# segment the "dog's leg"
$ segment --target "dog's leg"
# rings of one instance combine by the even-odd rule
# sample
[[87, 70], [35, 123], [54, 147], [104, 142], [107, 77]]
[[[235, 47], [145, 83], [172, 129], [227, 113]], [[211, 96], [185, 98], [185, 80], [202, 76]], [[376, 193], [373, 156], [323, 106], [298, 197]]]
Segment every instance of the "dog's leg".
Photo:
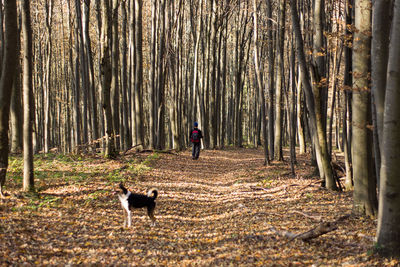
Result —
[[151, 205], [153, 206], [148, 206], [147, 209], [149, 218], [150, 216], [151, 222], [152, 220], [151, 226], [155, 226], [156, 222], [156, 219], [154, 215], [155, 205]]
[[124, 227], [126, 227], [127, 223], [127, 214], [125, 209], [123, 209], [124, 224]]
[[124, 227], [128, 226], [127, 225], [127, 218], [128, 214], [127, 211], [129, 210], [126, 204], [125, 205], [125, 200], [121, 199], [121, 196], [120, 198], [121, 204], [123, 212], [124, 222]]
[[132, 220], [131, 215], [131, 211], [129, 210], [128, 209], [127, 213], [128, 227], [131, 227], [131, 218]]

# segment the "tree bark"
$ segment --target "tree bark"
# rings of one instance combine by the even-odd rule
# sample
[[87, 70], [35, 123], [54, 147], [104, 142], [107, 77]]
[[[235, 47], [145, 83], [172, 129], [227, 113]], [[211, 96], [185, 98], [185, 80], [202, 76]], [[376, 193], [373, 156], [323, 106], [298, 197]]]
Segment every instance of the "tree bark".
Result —
[[[83, 7], [82, 17], [83, 37], [83, 42], [86, 59], [87, 64], [88, 76], [88, 91], [90, 114], [91, 122], [90, 120], [91, 130], [91, 141], [97, 144], [99, 136], [99, 128], [97, 106], [97, 102], [95, 87], [94, 71], [93, 62], [93, 58], [91, 45], [91, 41], [89, 33], [90, 3], [92, 2], [89, 0], [84, 0]], [[97, 148], [97, 145], [93, 146]]]
[[23, 45], [23, 100], [24, 104], [23, 143], [23, 155], [24, 161], [23, 184], [24, 191], [30, 191], [34, 190], [34, 177], [33, 154], [33, 144], [32, 140], [33, 128], [32, 130], [33, 123], [34, 105], [32, 75], [32, 62], [33, 58], [32, 47], [32, 34], [30, 8], [30, 0], [22, 0], [22, 21]]
[[303, 103], [302, 99], [304, 99], [303, 95], [302, 84], [301, 80], [302, 80], [300, 68], [299, 66], [298, 71], [297, 92], [297, 106], [296, 104], [297, 113], [296, 111], [297, 117], [297, 129], [299, 144], [299, 153], [302, 154], [306, 153], [306, 142], [304, 130], [304, 120], [303, 122], [304, 114], [304, 110]]
[[17, 36], [15, 33], [17, 30], [17, 15], [16, 0], [9, 0], [4, 2], [4, 56], [2, 59], [0, 82], [0, 197], [3, 197], [3, 187], [5, 183], [8, 164], [8, 160], [9, 140], [8, 136], [9, 122], [10, 104], [13, 80], [15, 76], [16, 56], [17, 40]]
[[46, 8], [46, 19], [47, 39], [47, 49], [45, 75], [44, 97], [45, 97], [44, 101], [45, 105], [44, 110], [44, 131], [43, 129], [44, 135], [44, 152], [48, 154], [51, 144], [51, 136], [50, 132], [51, 124], [51, 103], [50, 88], [51, 84], [50, 81], [52, 73], [51, 71], [52, 47], [52, 36], [51, 38], [52, 30], [53, 12], [54, 0], [46, 0], [45, 6]]
[[[352, 91], [351, 93], [352, 79], [352, 55], [351, 42], [352, 38], [351, 33], [346, 26], [345, 34], [347, 42], [345, 44], [344, 59], [345, 63], [344, 78], [344, 85], [345, 89], [344, 96], [343, 126], [342, 135], [343, 148], [345, 159], [346, 173], [345, 186], [347, 190], [353, 190], [353, 176], [352, 165], [351, 148], [352, 132], [351, 128], [352, 128], [350, 121], [352, 112], [351, 105]], [[353, 8], [353, 0], [349, 0], [346, 4], [346, 25], [351, 25], [353, 20], [352, 18]]]
[[[23, 148], [23, 110], [21, 101], [22, 97], [21, 94], [22, 92], [20, 75], [21, 73], [21, 66], [18, 60], [16, 63], [16, 68], [15, 77], [13, 82], [13, 86], [11, 100], [11, 111], [10, 118], [11, 140], [11, 150], [10, 148], [11, 153], [21, 153]], [[16, 57], [20, 59], [20, 52], [21, 48], [20, 39], [20, 28], [17, 33], [18, 35], [17, 40], [18, 44]]]
[[157, 136], [157, 141], [156, 148], [160, 150], [165, 149], [165, 82], [166, 78], [165, 65], [165, 51], [169, 51], [166, 48], [166, 22], [167, 18], [166, 3], [167, 0], [162, 0], [159, 12], [160, 14], [160, 30], [159, 47], [157, 62], [158, 62], [157, 75], [157, 92], [156, 96], [157, 100], [157, 111], [156, 115], [157, 117], [157, 128], [156, 132]]
[[381, 177], [379, 200], [379, 209], [377, 235], [377, 242], [382, 253], [392, 257], [400, 257], [400, 195], [400, 182], [399, 178], [400, 166], [400, 159], [399, 155], [400, 143], [400, 129], [399, 125], [400, 111], [400, 50], [399, 46], [400, 38], [400, 3], [395, 0], [394, 9], [394, 15], [392, 25], [392, 30], [390, 40], [387, 73], [386, 89], [383, 130]]
[[157, 111], [156, 96], [156, 78], [155, 80], [156, 72], [156, 36], [157, 22], [156, 18], [157, 2], [158, 1], [154, 0], [152, 1], [151, 16], [151, 35], [150, 62], [150, 66], [149, 77], [150, 81], [149, 104], [149, 148], [155, 148], [157, 143], [156, 132], [157, 119], [156, 118], [157, 114], [156, 109]]
[[[316, 115], [316, 102], [314, 96], [313, 90], [311, 85], [309, 72], [307, 70], [307, 65], [305, 56], [304, 47], [300, 26], [299, 19], [297, 11], [297, 5], [296, 0], [292, 0], [290, 3], [291, 9], [293, 28], [295, 33], [296, 41], [296, 46], [297, 54], [301, 71], [302, 82], [304, 89], [308, 111], [309, 111], [311, 136], [314, 144], [316, 153], [320, 153], [321, 157], [321, 150], [320, 141], [318, 137], [318, 131], [321, 131], [321, 120], [318, 124], [318, 119]], [[321, 161], [326, 165], [318, 164], [320, 176], [327, 170], [331, 170], [330, 166], [326, 166], [329, 162], [325, 161]], [[337, 190], [336, 183], [332, 182], [330, 185], [329, 189]], [[324, 176], [320, 177], [324, 179]], [[333, 180], [333, 175], [331, 177]]]
[[[80, 76], [82, 81], [81, 85], [82, 85], [81, 89], [82, 95], [82, 134], [81, 141], [86, 145], [88, 141], [88, 116], [89, 118], [88, 109], [88, 100], [89, 78], [88, 63], [88, 59], [86, 55], [84, 40], [83, 25], [82, 20], [81, 1], [79, 0], [75, 0], [76, 18], [76, 34], [77, 46], [79, 46], [78, 52], [79, 50], [79, 66]], [[80, 105], [80, 103], [77, 104]]]
[[112, 0], [112, 22], [111, 52], [111, 88], [110, 86], [111, 102], [112, 120], [114, 135], [114, 145], [117, 152], [120, 147], [120, 113], [119, 109], [120, 105], [120, 101], [119, 74], [119, 39], [118, 18], [119, 0]]
[[135, 45], [136, 49], [135, 75], [135, 104], [136, 112], [135, 110], [136, 120], [136, 124], [137, 128], [136, 131], [136, 135], [138, 142], [144, 145], [144, 129], [143, 100], [142, 102], [143, 94], [143, 68], [142, 35], [142, 14], [143, 4], [142, 0], [135, 0], [135, 13], [136, 11], [135, 20]]
[[101, 47], [100, 54], [101, 58], [100, 63], [101, 79], [102, 104], [105, 121], [106, 138], [106, 142], [105, 157], [110, 158], [115, 158], [117, 152], [116, 152], [114, 139], [115, 135], [113, 128], [112, 120], [111, 101], [111, 94], [110, 92], [112, 71], [111, 68], [111, 55], [110, 51], [112, 26], [110, 21], [111, 17], [111, 12], [110, 7], [108, 1], [102, 1], [101, 4], [102, 19], [101, 34]]
[[315, 108], [317, 128], [317, 133], [319, 141], [319, 148], [316, 152], [317, 160], [320, 167], [320, 176], [324, 178], [326, 188], [333, 190], [337, 190], [336, 182], [333, 173], [330, 161], [330, 157], [328, 151], [328, 147], [326, 133], [326, 111], [328, 90], [327, 85], [325, 61], [326, 53], [325, 53], [323, 36], [324, 26], [323, 17], [324, 19], [324, 0], [316, 0], [314, 4], [314, 21], [313, 66], [312, 76], [315, 84], [313, 89], [315, 101]]
[[[81, 107], [80, 103], [81, 99], [81, 85], [80, 81], [81, 73], [80, 67], [81, 45], [79, 31], [79, 19], [77, 14], [75, 24], [75, 73], [73, 91], [73, 122], [74, 144], [74, 149], [76, 153], [81, 149], [82, 139], [82, 122]], [[75, 8], [78, 4], [78, 11], [80, 8], [78, 0], [75, 0]], [[78, 13], [79, 15], [79, 10]], [[72, 36], [71, 39], [72, 41]], [[71, 52], [72, 54], [72, 49]], [[71, 67], [72, 69], [72, 64]]]
[[373, 166], [371, 144], [372, 138], [371, 131], [367, 128], [370, 123], [370, 98], [368, 73], [370, 68], [370, 55], [371, 39], [369, 36], [371, 29], [371, 8], [369, 0], [355, 0], [355, 29], [353, 43], [353, 89], [352, 108], [353, 112], [352, 117], [352, 136], [353, 134], [352, 147], [353, 171], [354, 179], [353, 208], [354, 212], [371, 216], [375, 216], [377, 211], [376, 183], [372, 165]]
[[386, 83], [387, 66], [388, 62], [389, 46], [389, 41], [391, 17], [393, 8], [393, 4], [392, 0], [382, 0], [380, 1], [373, 1], [372, 28], [372, 33], [371, 62], [373, 67], [371, 71], [372, 93], [374, 107], [373, 112], [375, 113], [374, 128], [375, 136], [374, 144], [376, 145], [375, 156], [375, 163], [378, 183], [379, 185], [379, 175], [381, 162], [380, 161], [380, 147], [383, 142], [383, 130], [384, 110]]
[[128, 93], [129, 89], [128, 78], [128, 59], [129, 51], [128, 53], [127, 34], [128, 16], [127, 12], [126, 1], [124, 0], [121, 5], [122, 21], [122, 55], [121, 78], [122, 94], [121, 113], [122, 117], [120, 130], [121, 134], [121, 144], [124, 151], [128, 149], [132, 146], [130, 134], [129, 121], [130, 116], [129, 115], [129, 104], [128, 99], [129, 95]]
[[268, 131], [269, 135], [270, 155], [273, 156], [275, 155], [274, 144], [274, 103], [274, 84], [275, 80], [274, 67], [274, 42], [275, 44], [273, 32], [272, 21], [273, 8], [272, 1], [266, 1], [267, 14], [268, 38], [268, 67], [269, 81], [268, 96], [269, 100], [268, 107]]
[[276, 42], [276, 51], [277, 55], [276, 62], [276, 74], [275, 101], [275, 122], [274, 153], [274, 158], [279, 161], [283, 161], [282, 141], [283, 113], [283, 101], [284, 83], [285, 85], [284, 76], [284, 59], [285, 19], [285, 10], [286, 0], [280, 0], [279, 9], [279, 17], [278, 30]]
[[268, 165], [270, 164], [268, 144], [267, 119], [266, 121], [266, 117], [265, 100], [264, 87], [262, 81], [263, 81], [262, 76], [260, 69], [258, 55], [259, 55], [258, 48], [258, 30], [257, 11], [257, 7], [256, 0], [253, 0], [254, 10], [253, 16], [254, 18], [254, 59], [255, 71], [257, 82], [258, 89], [259, 93], [259, 100], [261, 108], [261, 112], [260, 114], [262, 123], [262, 127], [264, 146], [264, 165]]

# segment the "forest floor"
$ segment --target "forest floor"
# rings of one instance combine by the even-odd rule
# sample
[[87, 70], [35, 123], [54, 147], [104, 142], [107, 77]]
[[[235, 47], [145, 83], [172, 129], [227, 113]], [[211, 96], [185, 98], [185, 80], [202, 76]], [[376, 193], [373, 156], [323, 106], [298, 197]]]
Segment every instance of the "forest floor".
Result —
[[[22, 157], [11, 157], [6, 189], [8, 196], [0, 201], [0, 265], [93, 265], [182, 266], [281, 266], [302, 265], [325, 266], [398, 266], [400, 261], [385, 259], [373, 254], [376, 221], [366, 217], [351, 216], [337, 223], [337, 229], [307, 242], [282, 236], [282, 232], [303, 233], [319, 225], [321, 221], [335, 221], [340, 217], [351, 213], [352, 203], [352, 192], [331, 192], [321, 188], [307, 155], [298, 155], [296, 177], [291, 176], [289, 162], [272, 162], [271, 166], [263, 166], [263, 153], [261, 149], [202, 150], [199, 160], [192, 161], [189, 150], [178, 153], [128, 153], [116, 160], [106, 160], [98, 156], [40, 155], [35, 158], [35, 171], [37, 194], [25, 194], [20, 192], [22, 180]], [[157, 187], [159, 191], [156, 210], [157, 225], [152, 227], [144, 209], [134, 211], [131, 229], [123, 227], [123, 213], [116, 193], [121, 180], [131, 191], [144, 194], [151, 187]]]

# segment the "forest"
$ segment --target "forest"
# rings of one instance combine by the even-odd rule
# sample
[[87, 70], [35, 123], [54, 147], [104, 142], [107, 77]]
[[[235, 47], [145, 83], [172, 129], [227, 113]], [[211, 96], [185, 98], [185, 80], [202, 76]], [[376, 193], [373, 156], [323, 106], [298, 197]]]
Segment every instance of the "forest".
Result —
[[[400, 254], [400, 82], [400, 5], [399, 0], [126, 0], [1, 0], [0, 12], [0, 265], [29, 264], [189, 265], [248, 266], [285, 265], [398, 265]], [[134, 191], [143, 192], [154, 185], [159, 191], [159, 200], [155, 212], [158, 224], [152, 228], [144, 211], [134, 210], [132, 227], [122, 227], [123, 217], [117, 195], [119, 182]], [[195, 123], [203, 133], [199, 162], [190, 160], [192, 142], [189, 137]]]

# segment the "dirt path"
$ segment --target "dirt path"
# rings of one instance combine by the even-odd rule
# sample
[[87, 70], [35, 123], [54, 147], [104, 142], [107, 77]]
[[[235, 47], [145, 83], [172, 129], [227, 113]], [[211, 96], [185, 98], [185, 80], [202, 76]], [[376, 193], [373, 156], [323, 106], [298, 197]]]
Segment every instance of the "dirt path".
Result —
[[[299, 157], [298, 177], [289, 177], [289, 166], [278, 162], [268, 167], [263, 166], [262, 150], [241, 149], [236, 150], [202, 152], [200, 160], [191, 160], [189, 151], [178, 155], [161, 154], [158, 159], [150, 161], [151, 170], [135, 176], [129, 166], [133, 156], [110, 163], [100, 159], [62, 165], [54, 161], [45, 168], [46, 173], [52, 173], [53, 177], [45, 176], [40, 182], [44, 184], [40, 199], [18, 198], [18, 193], [3, 201], [0, 207], [0, 265], [29, 263], [34, 264], [88, 264], [174, 266], [196, 265], [205, 266], [260, 266], [296, 264], [305, 265], [354, 265], [389, 264], [389, 262], [368, 255], [372, 243], [369, 238], [374, 235], [375, 223], [369, 219], [351, 217], [335, 231], [307, 243], [291, 241], [269, 230], [271, 225], [278, 229], [298, 233], [303, 232], [318, 224], [315, 218], [321, 218], [330, 221], [351, 211], [351, 193], [333, 193], [320, 189], [312, 175], [312, 170], [306, 159]], [[156, 207], [157, 226], [151, 227], [144, 210], [134, 210], [132, 228], [122, 228], [123, 221], [122, 212], [114, 191], [119, 183], [112, 175], [121, 174], [126, 186], [136, 192], [144, 192], [151, 187], [157, 187], [160, 193]], [[11, 181], [11, 192], [16, 184]], [[306, 217], [298, 211], [314, 217]]]

